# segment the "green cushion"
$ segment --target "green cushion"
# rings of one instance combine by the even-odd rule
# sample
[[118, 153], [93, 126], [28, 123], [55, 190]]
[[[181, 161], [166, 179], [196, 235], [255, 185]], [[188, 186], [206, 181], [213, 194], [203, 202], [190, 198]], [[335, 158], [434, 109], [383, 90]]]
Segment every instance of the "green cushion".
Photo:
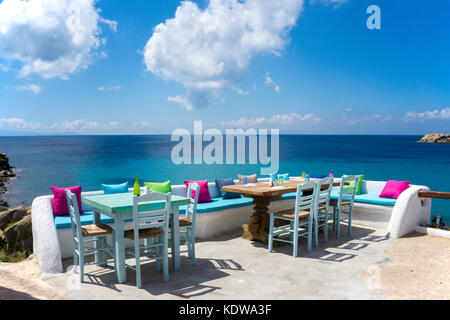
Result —
[[[359, 177], [358, 180], [358, 181], [355, 194], [358, 195], [360, 195], [362, 193], [361, 190], [364, 177], [364, 174], [360, 175], [355, 175]], [[353, 187], [355, 182], [351, 181], [353, 182], [349, 182], [349, 186], [352, 187]], [[344, 177], [348, 177], [350, 175], [344, 175]]]
[[156, 183], [144, 182], [144, 185], [148, 187], [151, 191], [163, 193], [167, 193], [172, 192], [170, 180], [163, 183]]

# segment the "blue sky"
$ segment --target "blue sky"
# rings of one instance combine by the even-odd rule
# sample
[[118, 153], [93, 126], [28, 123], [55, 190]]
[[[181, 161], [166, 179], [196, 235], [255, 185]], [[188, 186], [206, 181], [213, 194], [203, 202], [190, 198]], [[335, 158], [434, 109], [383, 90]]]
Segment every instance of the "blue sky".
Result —
[[[192, 129], [194, 120], [202, 120], [205, 127], [230, 128], [279, 128], [282, 133], [315, 134], [422, 134], [430, 132], [450, 132], [450, 18], [450, 4], [447, 0], [427, 2], [420, 1], [282, 0], [268, 4], [252, 4], [255, 0], [226, 0], [182, 2], [173, 0], [140, 0], [126, 1], [60, 0], [61, 8], [49, 11], [29, 10], [20, 0], [2, 0], [0, 4], [0, 135], [56, 134], [141, 134], [168, 133], [177, 128]], [[367, 6], [377, 4], [381, 10], [381, 30], [369, 30], [366, 26]], [[163, 24], [157, 32], [155, 26]], [[179, 15], [174, 19], [178, 7]]]

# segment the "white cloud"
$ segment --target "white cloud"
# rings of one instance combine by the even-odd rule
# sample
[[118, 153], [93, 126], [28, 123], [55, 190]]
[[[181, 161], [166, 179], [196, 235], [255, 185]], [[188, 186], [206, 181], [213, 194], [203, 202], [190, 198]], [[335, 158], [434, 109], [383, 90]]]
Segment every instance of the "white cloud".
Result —
[[66, 80], [70, 74], [87, 67], [91, 63], [99, 48], [106, 40], [100, 37], [101, 30], [98, 23], [103, 22], [111, 26], [113, 30], [117, 27], [117, 23], [100, 17], [99, 10], [95, 8], [96, 0], [4, 0], [0, 5], [0, 56], [7, 60], [20, 62], [21, 68], [19, 72], [19, 76], [27, 76], [31, 74], [37, 74], [45, 78], [59, 77]]
[[289, 126], [307, 122], [312, 123], [317, 123], [321, 121], [321, 119], [317, 117], [312, 113], [302, 115], [294, 113], [290, 113], [286, 114], [278, 114], [274, 115], [269, 118], [263, 117], [250, 118], [242, 117], [240, 119], [236, 120], [221, 121], [217, 124], [221, 127], [226, 128], [233, 128], [258, 127], [266, 125], [274, 126], [275, 125]]
[[278, 84], [276, 84], [270, 76], [271, 75], [267, 72], [265, 75], [265, 85], [273, 87], [274, 91], [278, 93], [280, 93], [280, 88]]
[[39, 94], [41, 90], [41, 88], [39, 85], [33, 84], [28, 84], [26, 85], [19, 85], [14, 87], [15, 90], [18, 91], [30, 91], [34, 93], [35, 94]]
[[445, 109], [429, 111], [421, 112], [408, 112], [404, 118], [405, 121], [412, 121], [417, 120], [415, 121], [432, 120], [450, 120], [450, 108], [443, 108]]
[[190, 1], [183, 1], [177, 10], [174, 18], [169, 19], [155, 27], [154, 32], [143, 50], [144, 60], [147, 70], [152, 72], [166, 80], [181, 83], [186, 89], [186, 95], [182, 96], [169, 97], [169, 101], [178, 103], [189, 110], [208, 106], [212, 100], [221, 96], [231, 87], [244, 78], [252, 58], [259, 53], [268, 53], [279, 55], [288, 41], [288, 34], [291, 28], [295, 25], [302, 7], [303, 0], [282, 0], [276, 1], [262, 0], [210, 0], [208, 7], [202, 10], [194, 3]]
[[333, 6], [333, 8], [335, 8], [339, 7], [344, 4], [348, 2], [350, 0], [310, 0], [310, 3], [313, 4], [318, 3], [326, 5]]
[[134, 127], [149, 128], [153, 127], [153, 124], [151, 122], [147, 121], [142, 121], [140, 122], [133, 122], [133, 125]]
[[249, 95], [250, 91], [246, 91], [241, 88], [236, 87], [232, 88], [240, 95]]
[[390, 114], [385, 115], [379, 114], [369, 114], [356, 111], [348, 107], [345, 111], [347, 112], [342, 115], [341, 121], [345, 123], [347, 125], [352, 125], [363, 122], [375, 122], [377, 121], [382, 122], [386, 122], [394, 119], [394, 116]]
[[0, 119], [0, 128], [5, 129], [9, 129], [21, 131], [33, 131], [38, 129], [42, 126], [38, 123], [27, 122], [23, 119], [19, 118], [10, 118], [8, 119]]
[[110, 87], [98, 87], [98, 91], [102, 92], [103, 91], [117, 91], [121, 89], [123, 87], [121, 86], [112, 86]]
[[83, 119], [79, 119], [81, 120], [67, 121], [53, 124], [50, 128], [57, 131], [62, 132], [83, 132], [90, 131], [88, 132], [103, 130], [111, 130], [116, 129], [120, 126], [119, 122], [113, 121], [106, 123], [100, 123], [96, 121], [91, 121]]

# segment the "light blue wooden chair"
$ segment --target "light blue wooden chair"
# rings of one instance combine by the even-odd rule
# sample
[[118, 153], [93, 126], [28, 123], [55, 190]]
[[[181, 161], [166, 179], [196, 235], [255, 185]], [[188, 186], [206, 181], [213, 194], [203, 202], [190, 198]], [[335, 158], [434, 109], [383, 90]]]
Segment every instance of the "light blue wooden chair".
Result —
[[[315, 202], [317, 197], [317, 188], [318, 184], [315, 182], [309, 182], [304, 184], [298, 184], [297, 189], [295, 207], [292, 209], [270, 214], [269, 238], [268, 245], [269, 252], [272, 252], [273, 245], [273, 241], [279, 241], [293, 244], [293, 256], [298, 257], [298, 237], [304, 237], [308, 239], [308, 251], [311, 251], [312, 247], [313, 223], [315, 210], [316, 206]], [[288, 221], [290, 225], [275, 226], [275, 220], [281, 220]], [[305, 189], [313, 189], [313, 193], [309, 195], [303, 195]], [[279, 237], [286, 234], [289, 234], [289, 240]], [[299, 228], [303, 228], [300, 231]]]
[[[171, 193], [166, 194], [157, 192], [153, 192], [140, 196], [133, 196], [133, 229], [125, 231], [125, 237], [134, 241], [134, 249], [126, 249], [126, 257], [133, 257], [135, 260], [135, 266], [126, 265], [126, 267], [136, 271], [136, 284], [138, 288], [142, 288], [141, 271], [141, 263], [148, 261], [157, 261], [157, 269], [159, 269], [159, 261], [162, 260], [163, 278], [165, 282], [169, 282], [168, 247], [169, 221], [171, 205]], [[145, 210], [145, 203], [152, 201], [161, 201], [165, 201], [161, 209]], [[140, 246], [140, 240], [144, 240], [144, 244]]]
[[315, 203], [316, 203], [315, 213], [314, 220], [314, 232], [315, 246], [318, 246], [318, 235], [319, 229], [323, 228], [324, 238], [325, 242], [328, 242], [328, 225], [329, 219], [333, 215], [329, 215], [330, 201], [331, 192], [333, 185], [333, 178], [329, 177], [321, 179], [317, 182], [318, 184]]
[[[179, 218], [180, 234], [183, 234], [185, 237], [185, 245], [187, 245], [187, 250], [180, 251], [181, 254], [187, 252], [189, 257], [192, 261], [192, 265], [196, 265], [195, 248], [195, 232], [196, 216], [197, 208], [199, 193], [200, 188], [198, 184], [194, 183], [190, 183], [188, 186], [187, 195], [190, 199], [190, 203], [186, 207], [186, 212], [185, 216]], [[195, 191], [195, 195], [196, 196], [192, 197], [192, 191]]]
[[353, 211], [354, 199], [356, 192], [357, 185], [359, 177], [357, 176], [343, 176], [340, 183], [339, 192], [337, 203], [334, 207], [333, 212], [333, 226], [336, 231], [337, 238], [340, 239], [340, 226], [341, 222], [346, 222], [348, 226], [348, 235], [351, 236], [352, 228], [352, 215]]
[[[103, 224], [81, 225], [79, 208], [76, 195], [71, 192], [70, 190], [66, 189], [65, 192], [72, 227], [73, 241], [74, 272], [78, 272], [80, 276], [80, 282], [84, 282], [84, 265], [104, 265], [108, 263], [107, 256], [114, 259], [115, 255], [113, 246], [109, 246], [106, 240], [106, 236], [110, 234], [112, 235], [114, 244], [114, 231], [107, 225]], [[95, 260], [94, 262], [86, 263], [84, 257], [94, 255], [101, 258]]]

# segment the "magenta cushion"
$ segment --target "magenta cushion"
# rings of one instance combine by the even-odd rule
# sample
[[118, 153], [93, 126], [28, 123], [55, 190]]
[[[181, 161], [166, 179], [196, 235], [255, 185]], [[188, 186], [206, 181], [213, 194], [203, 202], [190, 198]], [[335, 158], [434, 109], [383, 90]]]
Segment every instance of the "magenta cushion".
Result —
[[401, 193], [409, 187], [410, 183], [409, 181], [402, 181], [388, 180], [379, 196], [381, 198], [386, 198], [397, 199]]
[[64, 216], [69, 215], [68, 206], [66, 197], [65, 193], [65, 189], [69, 189], [73, 193], [76, 195], [79, 209], [81, 215], [83, 213], [82, 209], [81, 196], [81, 186], [78, 186], [66, 188], [59, 188], [51, 186], [53, 194], [53, 198], [51, 202], [53, 209], [53, 216]]
[[[194, 181], [189, 181], [185, 180], [184, 182], [187, 188], [189, 184], [190, 183], [194, 183], [198, 184], [200, 188], [199, 191], [198, 203], [200, 203], [211, 202], [212, 200], [209, 192], [208, 185], [208, 180]], [[191, 197], [194, 198], [195, 196], [195, 192], [193, 189]]]

